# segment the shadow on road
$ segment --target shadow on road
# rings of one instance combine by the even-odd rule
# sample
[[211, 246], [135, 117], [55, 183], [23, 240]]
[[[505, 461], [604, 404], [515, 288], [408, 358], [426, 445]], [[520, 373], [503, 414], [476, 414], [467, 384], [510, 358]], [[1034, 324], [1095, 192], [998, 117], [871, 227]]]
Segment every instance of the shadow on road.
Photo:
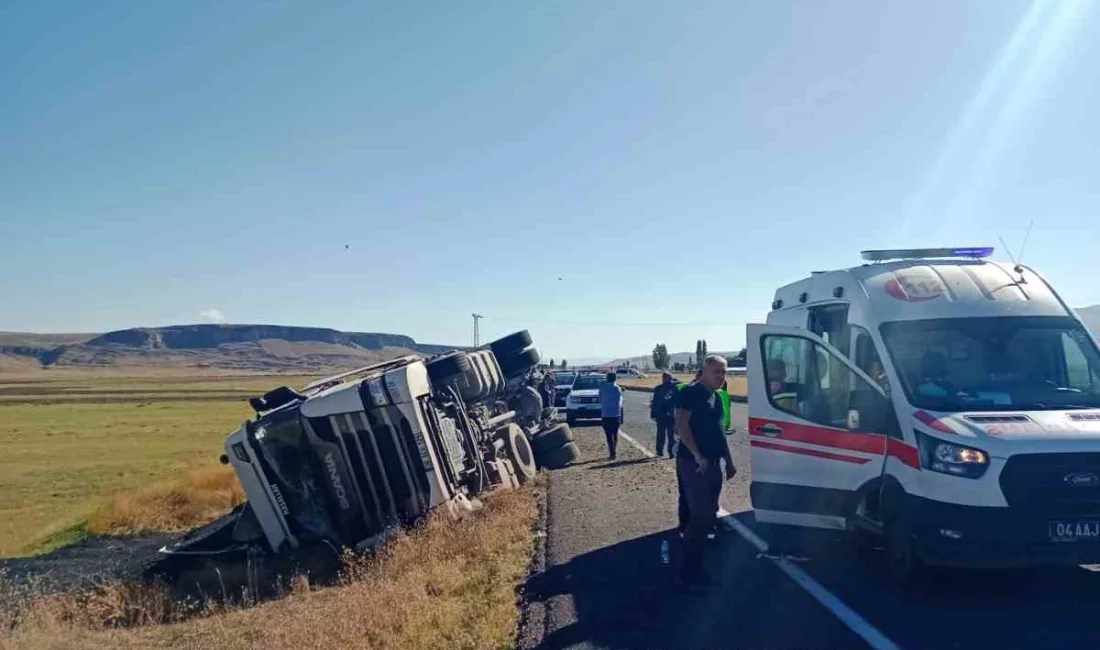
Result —
[[[678, 546], [673, 529], [625, 541], [581, 555], [562, 565], [552, 567], [528, 584], [530, 597], [545, 602], [571, 594], [575, 621], [549, 633], [538, 648], [546, 650], [580, 647], [690, 649], [781, 647], [863, 647], [860, 643], [788, 581], [777, 579], [776, 570], [769, 562], [759, 559], [755, 549], [734, 533], [722, 533], [710, 542], [711, 573], [720, 584], [700, 594], [676, 590], [672, 581]], [[668, 540], [672, 563], [662, 563], [661, 545]], [[557, 600], [553, 607], [569, 606], [568, 601]]]
[[586, 469], [609, 469], [653, 462], [654, 459], [646, 458], [638, 458], [636, 459], [628, 459], [612, 461], [596, 461], [600, 464], [592, 464]]

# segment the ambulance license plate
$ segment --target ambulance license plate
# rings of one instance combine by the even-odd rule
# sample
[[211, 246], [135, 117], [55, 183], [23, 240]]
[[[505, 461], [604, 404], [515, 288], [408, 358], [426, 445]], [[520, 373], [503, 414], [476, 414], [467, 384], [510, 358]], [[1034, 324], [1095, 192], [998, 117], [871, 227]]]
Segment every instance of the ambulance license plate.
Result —
[[1050, 522], [1048, 531], [1051, 541], [1056, 542], [1100, 541], [1100, 519], [1084, 519], [1080, 520], [1060, 521]]

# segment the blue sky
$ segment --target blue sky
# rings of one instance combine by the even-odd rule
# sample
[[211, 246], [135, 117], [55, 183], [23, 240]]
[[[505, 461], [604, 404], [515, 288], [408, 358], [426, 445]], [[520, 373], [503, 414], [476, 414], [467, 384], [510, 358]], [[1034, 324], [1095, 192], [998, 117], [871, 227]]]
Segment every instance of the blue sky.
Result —
[[775, 287], [816, 270], [854, 265], [864, 247], [1019, 243], [1035, 219], [1025, 259], [1049, 277], [1072, 305], [1100, 304], [1096, 114], [1100, 114], [1100, 8], [1095, 0], [759, 1], [348, 2], [242, 1], [6, 2], [0, 14], [0, 330], [87, 331], [204, 321], [215, 310], [231, 322], [266, 322], [406, 333], [426, 342], [467, 343], [473, 310], [483, 314], [483, 339], [528, 327], [546, 356], [575, 358], [646, 353], [658, 340], [683, 351], [704, 337], [712, 350], [741, 347], [745, 321], [763, 319]]

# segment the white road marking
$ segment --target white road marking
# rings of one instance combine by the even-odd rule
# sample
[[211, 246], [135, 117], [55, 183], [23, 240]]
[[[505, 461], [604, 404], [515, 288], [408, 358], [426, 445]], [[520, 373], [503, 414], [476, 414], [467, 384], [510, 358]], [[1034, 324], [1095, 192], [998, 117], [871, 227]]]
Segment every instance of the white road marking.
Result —
[[[769, 545], [753, 531], [728, 512], [720, 508], [718, 512], [719, 521], [726, 529], [737, 533], [792, 580], [834, 615], [846, 626], [876, 650], [900, 650], [899, 646], [890, 640], [870, 623], [831, 592], [817, 582], [801, 568], [786, 559], [767, 555]], [[646, 456], [650, 458], [657, 458], [656, 454], [620, 429], [619, 435]]]

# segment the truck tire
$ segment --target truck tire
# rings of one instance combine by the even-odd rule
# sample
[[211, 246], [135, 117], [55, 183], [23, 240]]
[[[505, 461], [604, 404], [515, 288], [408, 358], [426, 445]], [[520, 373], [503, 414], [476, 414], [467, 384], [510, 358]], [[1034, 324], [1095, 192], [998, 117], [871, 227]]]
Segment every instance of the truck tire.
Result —
[[581, 455], [576, 443], [571, 441], [557, 448], [549, 450], [541, 455], [542, 465], [551, 469], [558, 469], [563, 468], [580, 459]]
[[566, 421], [567, 425], [571, 427], [576, 425], [577, 419], [572, 413], [567, 412]]
[[531, 446], [536, 458], [540, 458], [546, 452], [557, 448], [574, 441], [574, 437], [568, 425], [566, 424], [560, 424], [548, 429], [536, 433], [531, 441]]
[[517, 352], [504, 356], [496, 355], [502, 371], [506, 377], [511, 378], [521, 375], [537, 365], [540, 359], [538, 352], [534, 347]]
[[513, 465], [519, 482], [523, 484], [535, 477], [537, 470], [533, 452], [525, 434], [519, 426], [512, 424], [503, 431], [500, 437], [504, 443], [504, 452]]
[[470, 370], [471, 364], [469, 357], [465, 352], [457, 351], [446, 353], [430, 360], [426, 364], [428, 374], [430, 379], [434, 382], [442, 382], [454, 376], [463, 374]]
[[489, 347], [498, 358], [522, 351], [529, 347], [532, 343], [532, 338], [527, 330], [522, 330], [496, 340], [488, 344]]

